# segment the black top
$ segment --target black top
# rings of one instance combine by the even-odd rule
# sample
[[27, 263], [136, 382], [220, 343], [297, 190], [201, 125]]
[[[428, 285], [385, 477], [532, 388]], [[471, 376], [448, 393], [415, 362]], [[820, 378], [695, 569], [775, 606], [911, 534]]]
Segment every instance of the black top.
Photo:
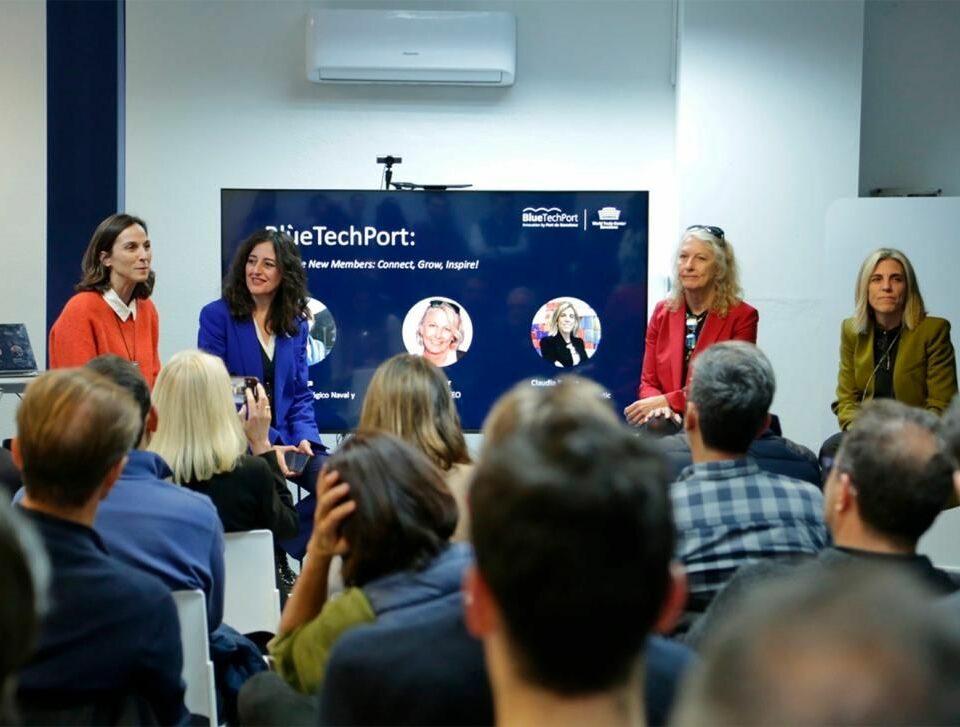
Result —
[[888, 330], [876, 325], [874, 335], [874, 357], [875, 367], [874, 398], [895, 398], [893, 383], [894, 369], [901, 330], [901, 326]]
[[276, 428], [276, 421], [275, 414], [276, 408], [274, 400], [274, 391], [275, 365], [273, 359], [268, 356], [266, 351], [261, 344], [261, 356], [264, 380], [261, 382], [266, 392], [271, 409], [271, 426]]
[[686, 306], [684, 349], [684, 357], [681, 375], [681, 381], [687, 381], [687, 372], [689, 361], [703, 327], [709, 311], [704, 311], [699, 314], [695, 314]]
[[[331, 653], [320, 698], [319, 725], [488, 725], [494, 723], [493, 699], [484, 664], [482, 643], [469, 634], [464, 623], [462, 597], [442, 598], [411, 612], [402, 621], [361, 626], [341, 635]], [[653, 635], [648, 641], [645, 652], [644, 691], [647, 724], [653, 726], [667, 723], [677, 688], [685, 672], [694, 663], [695, 655], [687, 647]]]
[[584, 363], [587, 359], [585, 344], [582, 338], [572, 334], [569, 345], [558, 331], [556, 335], [540, 338], [540, 350], [542, 358], [546, 361], [554, 363], [559, 363], [561, 367], [568, 368], [574, 366], [571, 348], [576, 351], [579, 357], [578, 365]]
[[267, 529], [272, 531], [277, 540], [296, 536], [299, 528], [298, 517], [285, 479], [280, 471], [275, 452], [271, 450], [260, 456], [243, 455], [234, 470], [215, 475], [208, 480], [186, 482], [184, 486], [208, 496], [216, 507], [225, 532], [239, 532], [257, 529]]
[[100, 710], [108, 710], [132, 697], [145, 701], [159, 724], [178, 724], [186, 714], [183, 701], [182, 660], [179, 621], [169, 589], [159, 579], [109, 556], [98, 534], [89, 527], [21, 507], [21, 511], [37, 529], [49, 554], [51, 570], [49, 608], [43, 619], [34, 655], [19, 675], [18, 699], [25, 715], [47, 714], [45, 724], [57, 708], [87, 706], [87, 711], [75, 711], [72, 724], [89, 723]]
[[916, 554], [895, 554], [861, 550], [844, 547], [835, 546], [824, 549], [818, 556], [819, 561], [828, 564], [854, 560], [880, 568], [896, 568], [912, 574], [928, 586], [933, 594], [940, 596], [956, 592], [960, 586], [948, 573], [935, 567], [927, 556]]

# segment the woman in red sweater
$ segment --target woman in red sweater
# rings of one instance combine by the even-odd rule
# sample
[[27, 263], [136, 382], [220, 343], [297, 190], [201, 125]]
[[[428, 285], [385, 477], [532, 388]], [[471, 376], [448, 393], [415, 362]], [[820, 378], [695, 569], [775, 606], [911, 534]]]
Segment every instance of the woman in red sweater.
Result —
[[77, 292], [67, 303], [50, 331], [48, 347], [51, 368], [79, 366], [101, 354], [113, 353], [138, 365], [151, 389], [160, 369], [158, 346], [159, 323], [156, 308], [149, 299], [155, 283], [155, 275], [151, 269], [152, 253], [146, 224], [142, 219], [126, 214], [115, 214], [102, 221], [93, 234], [82, 261], [82, 277], [76, 288]]

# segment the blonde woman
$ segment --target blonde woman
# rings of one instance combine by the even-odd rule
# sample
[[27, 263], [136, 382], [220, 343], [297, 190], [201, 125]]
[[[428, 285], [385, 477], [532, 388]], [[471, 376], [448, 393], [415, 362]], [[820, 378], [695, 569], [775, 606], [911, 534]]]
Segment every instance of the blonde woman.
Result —
[[[173, 481], [210, 497], [217, 509], [226, 532], [270, 529], [277, 540], [293, 537], [299, 531], [298, 517], [277, 460], [277, 454], [269, 444], [270, 407], [262, 385], [257, 384], [257, 396], [245, 388], [246, 402], [237, 415], [230, 378], [221, 358], [196, 350], [177, 353], [162, 369], [153, 392], [153, 402], [158, 414], [158, 427], [150, 443], [150, 449], [163, 457], [173, 471]], [[278, 550], [278, 566], [284, 572], [281, 585], [288, 586], [291, 580], [284, 555]]]
[[396, 435], [421, 451], [439, 468], [456, 501], [460, 516], [452, 540], [459, 541], [469, 539], [469, 519], [466, 506], [467, 486], [473, 469], [458, 415], [446, 377], [439, 368], [424, 357], [399, 353], [381, 364], [374, 373], [364, 398], [358, 429], [364, 431], [382, 431]]
[[443, 367], [456, 363], [465, 353], [459, 347], [464, 338], [464, 334], [459, 306], [449, 301], [435, 299], [430, 300], [417, 327], [417, 340], [423, 357], [438, 366]]
[[923, 408], [940, 415], [958, 390], [954, 351], [950, 336], [950, 323], [944, 319], [927, 315], [913, 267], [903, 252], [891, 248], [880, 248], [869, 254], [861, 266], [857, 280], [854, 317], [842, 321], [840, 361], [836, 399], [832, 406], [842, 430], [848, 429], [853, 423], [864, 400], [875, 398], [893, 398], [909, 405]]
[[694, 358], [711, 345], [720, 341], [739, 340], [755, 343], [757, 337], [758, 311], [743, 301], [734, 251], [723, 230], [715, 226], [693, 225], [684, 232], [677, 252], [675, 276], [671, 295], [656, 305], [647, 328], [643, 365], [637, 400], [625, 408], [624, 415], [631, 424], [640, 425], [659, 419], [670, 423], [663, 433], [678, 431], [686, 400], [685, 392]]
[[550, 317], [548, 328], [548, 335], [539, 340], [541, 357], [546, 361], [551, 362], [557, 367], [566, 368], [577, 366], [587, 359], [585, 344], [582, 338], [579, 334], [581, 326], [580, 317], [572, 303], [566, 300], [562, 300], [557, 303]]

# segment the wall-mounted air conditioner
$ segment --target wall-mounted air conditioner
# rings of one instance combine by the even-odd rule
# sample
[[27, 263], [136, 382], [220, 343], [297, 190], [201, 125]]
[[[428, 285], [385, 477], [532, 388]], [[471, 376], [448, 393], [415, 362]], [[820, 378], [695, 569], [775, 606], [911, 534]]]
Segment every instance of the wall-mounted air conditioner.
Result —
[[516, 60], [516, 17], [506, 12], [368, 10], [325, 9], [316, 11], [308, 16], [306, 34], [306, 73], [308, 80], [319, 83], [441, 84], [447, 85], [509, 86], [514, 84]]

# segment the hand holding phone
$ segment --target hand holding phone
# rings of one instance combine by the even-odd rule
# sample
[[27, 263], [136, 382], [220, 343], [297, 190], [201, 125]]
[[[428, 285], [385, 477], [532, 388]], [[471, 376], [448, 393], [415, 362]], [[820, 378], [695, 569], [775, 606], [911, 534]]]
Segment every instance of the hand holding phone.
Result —
[[291, 475], [295, 476], [301, 474], [310, 458], [310, 456], [296, 449], [288, 450], [284, 453], [285, 463]]
[[244, 401], [238, 413], [248, 442], [252, 453], [256, 455], [270, 450], [269, 433], [271, 418], [270, 404], [264, 390], [255, 377], [243, 377], [247, 379], [252, 379], [254, 386], [248, 386], [245, 380], [242, 390]]
[[259, 401], [260, 393], [262, 389], [257, 378], [253, 376], [232, 376], [230, 380], [235, 405], [239, 407], [245, 404], [246, 400], [246, 391], [251, 391], [255, 401]]

